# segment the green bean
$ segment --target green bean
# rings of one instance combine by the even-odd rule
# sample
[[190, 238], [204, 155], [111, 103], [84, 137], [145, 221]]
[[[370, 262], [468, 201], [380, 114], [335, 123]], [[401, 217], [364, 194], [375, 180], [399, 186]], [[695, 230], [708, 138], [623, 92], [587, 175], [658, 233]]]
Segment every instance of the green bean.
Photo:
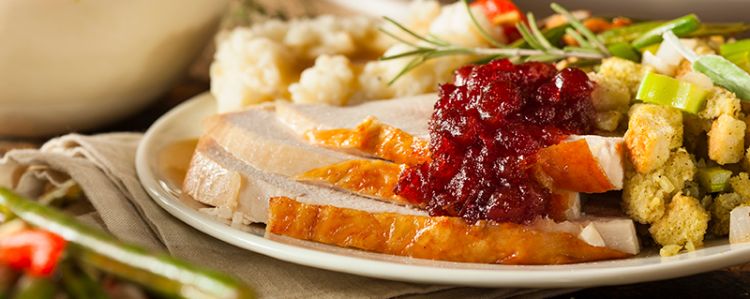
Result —
[[[645, 33], [666, 23], [665, 21], [649, 21], [631, 24], [633, 25], [611, 29], [603, 32], [599, 34], [599, 38], [603, 40], [608, 45], [621, 42], [629, 43], [636, 39]], [[738, 22], [736, 23], [706, 23], [700, 24], [699, 28], [692, 32], [685, 34], [685, 37], [701, 37], [717, 35], [726, 36], [735, 35], [750, 30], [750, 24]]]
[[729, 56], [725, 56], [725, 58], [738, 66], [747, 72], [750, 72], [750, 51], [746, 52], [736, 53]]
[[95, 281], [87, 274], [80, 271], [76, 271], [70, 261], [67, 261], [60, 265], [60, 274], [63, 286], [71, 299], [104, 299], [108, 298], [107, 294], [105, 293], [100, 284]]
[[624, 42], [625, 43], [629, 43], [642, 35], [646, 32], [655, 28], [663, 24], [663, 21], [650, 21], [648, 22], [643, 22], [637, 23], [623, 27], [616, 28], [608, 30], [603, 32], [598, 35], [601, 40], [606, 44], [611, 44]]
[[18, 285], [12, 297], [14, 299], [53, 299], [57, 291], [57, 286], [51, 278], [47, 277], [34, 277], [29, 275], [25, 275], [19, 280]]
[[700, 26], [697, 30], [686, 35], [685, 37], [702, 37], [718, 35], [725, 36], [730, 36], [739, 34], [750, 30], [750, 24], [738, 22], [736, 23], [705, 23]]
[[0, 188], [0, 206], [5, 206], [14, 214], [29, 224], [43, 228], [68, 240], [68, 253], [74, 258], [103, 271], [134, 282], [168, 296], [195, 298], [193, 297], [223, 299], [254, 298], [252, 291], [239, 281], [220, 273], [196, 267], [164, 254], [154, 255], [141, 248], [123, 243], [102, 232], [80, 224], [74, 219], [60, 212], [14, 194], [6, 189]]
[[750, 74], [738, 66], [723, 57], [716, 55], [703, 55], [693, 62], [693, 68], [709, 77], [714, 83], [727, 89], [733, 92], [741, 99], [745, 101], [750, 101]]
[[662, 41], [662, 35], [666, 32], [670, 31], [679, 36], [684, 36], [694, 31], [699, 28], [700, 22], [696, 15], [692, 14], [687, 15], [662, 24], [644, 33], [630, 44], [637, 49], [641, 49], [648, 46]]
[[9, 295], [14, 287], [19, 276], [17, 272], [13, 271], [10, 267], [0, 264], [0, 299], [4, 299], [9, 298]]
[[636, 50], [628, 43], [623, 42], [619, 42], [607, 46], [610, 53], [614, 56], [626, 59], [637, 62], [640, 62], [640, 53]]
[[729, 57], [733, 55], [750, 51], [750, 39], [746, 39], [738, 41], [732, 43], [728, 43], [721, 45], [720, 50], [720, 54], [725, 57]]

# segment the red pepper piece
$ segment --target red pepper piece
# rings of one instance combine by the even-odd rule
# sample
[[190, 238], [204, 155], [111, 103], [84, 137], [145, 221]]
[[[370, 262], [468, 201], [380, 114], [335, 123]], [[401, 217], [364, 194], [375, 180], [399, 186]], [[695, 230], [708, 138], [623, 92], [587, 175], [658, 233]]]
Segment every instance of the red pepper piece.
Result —
[[525, 15], [521, 11], [511, 0], [479, 0], [472, 3], [471, 5], [481, 7], [487, 18], [494, 24], [502, 26], [504, 35], [505, 35], [509, 43], [521, 37], [515, 25], [517, 23], [526, 21]]
[[24, 270], [29, 274], [35, 276], [47, 276], [53, 273], [65, 248], [66, 242], [63, 238], [57, 235], [46, 231], [35, 229], [30, 229], [26, 230], [22, 230], [0, 238], [0, 262], [18, 270]]

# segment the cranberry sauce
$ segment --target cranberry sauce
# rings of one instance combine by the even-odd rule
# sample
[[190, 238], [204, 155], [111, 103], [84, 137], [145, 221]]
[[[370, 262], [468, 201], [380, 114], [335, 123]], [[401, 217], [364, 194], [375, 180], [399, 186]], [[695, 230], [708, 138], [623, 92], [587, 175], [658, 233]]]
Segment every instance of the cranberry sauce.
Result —
[[594, 112], [590, 97], [593, 84], [582, 70], [568, 68], [558, 72], [553, 65], [534, 62], [514, 65], [507, 60], [497, 60], [485, 65], [467, 66], [456, 71], [454, 84], [445, 84], [440, 87], [439, 97], [430, 122], [430, 141], [431, 161], [409, 167], [401, 173], [396, 193], [415, 203], [425, 204], [431, 215], [461, 216], [472, 223], [481, 219], [521, 223], [528, 222], [539, 216], [547, 216], [550, 211], [551, 192], [536, 181], [532, 171], [535, 155], [539, 149], [558, 143], [569, 134], [585, 134], [593, 127]]

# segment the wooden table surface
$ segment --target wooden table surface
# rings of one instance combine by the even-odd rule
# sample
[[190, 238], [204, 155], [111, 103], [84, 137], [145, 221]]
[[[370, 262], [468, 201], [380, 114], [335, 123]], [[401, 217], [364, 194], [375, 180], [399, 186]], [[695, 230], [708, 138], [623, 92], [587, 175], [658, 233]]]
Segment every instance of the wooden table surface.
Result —
[[[674, 279], [654, 282], [586, 289], [576, 292], [559, 296], [556, 298], [628, 298], [637, 297], [650, 298], [654, 297], [683, 298], [750, 298], [750, 264], [711, 272]], [[175, 106], [197, 94], [207, 91], [208, 83], [200, 80], [186, 79], [167, 92], [163, 97], [137, 115], [125, 120], [90, 133], [119, 131], [144, 131], [160, 116]]]

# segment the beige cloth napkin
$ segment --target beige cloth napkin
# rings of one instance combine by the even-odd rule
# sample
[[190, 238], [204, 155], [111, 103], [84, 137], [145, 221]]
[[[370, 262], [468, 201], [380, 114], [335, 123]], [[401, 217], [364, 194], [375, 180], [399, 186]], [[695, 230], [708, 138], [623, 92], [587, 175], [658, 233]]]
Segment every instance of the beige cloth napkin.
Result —
[[116, 133], [93, 136], [69, 135], [51, 140], [38, 149], [23, 149], [9, 151], [0, 161], [0, 185], [12, 188], [29, 197], [38, 196], [48, 184], [59, 184], [71, 178], [79, 184], [89, 200], [92, 208], [85, 212], [77, 212], [79, 218], [87, 223], [100, 226], [120, 239], [156, 250], [167, 251], [171, 254], [200, 265], [224, 271], [242, 279], [255, 288], [262, 297], [273, 298], [381, 298], [404, 297], [429, 298], [508, 298], [512, 297], [539, 298], [566, 293], [572, 290], [486, 289], [413, 284], [375, 279], [317, 269], [280, 261], [233, 246], [193, 229], [162, 210], [147, 194], [138, 181], [134, 165], [135, 153], [141, 135], [133, 133]]

